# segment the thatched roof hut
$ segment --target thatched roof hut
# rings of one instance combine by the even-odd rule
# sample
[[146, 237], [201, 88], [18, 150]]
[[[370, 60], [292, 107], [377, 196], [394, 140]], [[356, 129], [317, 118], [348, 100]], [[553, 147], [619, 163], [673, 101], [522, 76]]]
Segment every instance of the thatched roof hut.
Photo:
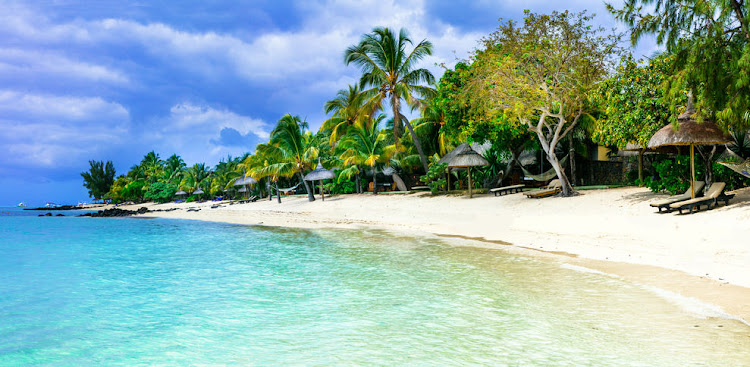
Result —
[[468, 144], [464, 143], [455, 149], [451, 153], [455, 153], [452, 158], [448, 162], [448, 168], [459, 168], [466, 167], [468, 170], [468, 185], [470, 199], [472, 195], [471, 167], [490, 165], [488, 161], [478, 153]]
[[303, 179], [307, 181], [320, 181], [320, 186], [321, 198], [324, 202], [324, 191], [322, 183], [322, 180], [327, 179], [334, 179], [336, 176], [332, 170], [326, 169], [322, 166], [320, 159], [319, 160], [316, 169], [304, 176]]

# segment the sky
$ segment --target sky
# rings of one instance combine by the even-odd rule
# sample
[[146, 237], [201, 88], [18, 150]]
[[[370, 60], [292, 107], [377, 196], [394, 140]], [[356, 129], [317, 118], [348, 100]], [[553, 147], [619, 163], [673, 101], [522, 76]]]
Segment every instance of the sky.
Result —
[[[545, 1], [539, 0], [483, 0], [469, 1], [371, 0], [291, 1], [275, 0], [86, 1], [60, 0], [0, 1], [0, 196], [0, 206], [14, 205], [22, 201], [34, 206], [50, 202], [74, 204], [89, 199], [80, 174], [89, 168], [88, 160], [112, 160], [119, 176], [152, 149], [165, 158], [176, 152], [190, 165], [204, 162], [213, 167], [220, 159], [253, 151], [256, 144], [266, 141], [276, 121], [287, 113], [304, 118], [315, 132], [326, 118], [322, 105], [339, 91], [358, 81], [359, 69], [343, 63], [343, 51], [375, 27], [406, 28], [415, 44], [425, 38], [434, 44], [433, 54], [421, 63], [438, 78], [444, 73], [440, 64], [451, 66], [470, 55], [481, 39], [497, 28], [499, 19], [522, 20], [524, 8], [540, 14], [555, 10], [586, 11], [597, 15], [595, 22], [610, 28], [617, 24], [600, 0]], [[645, 40], [633, 51], [638, 55], [649, 55], [658, 49], [652, 40]]]

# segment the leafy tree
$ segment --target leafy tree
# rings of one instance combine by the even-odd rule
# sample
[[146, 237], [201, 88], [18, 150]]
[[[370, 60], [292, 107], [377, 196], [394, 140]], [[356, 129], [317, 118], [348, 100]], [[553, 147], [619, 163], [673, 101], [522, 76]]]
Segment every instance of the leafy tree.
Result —
[[412, 105], [417, 104], [419, 98], [429, 98], [434, 95], [434, 90], [428, 86], [420, 85], [424, 83], [430, 85], [434, 84], [435, 78], [429, 70], [422, 68], [416, 68], [416, 64], [425, 57], [432, 54], [432, 43], [426, 40], [419, 42], [408, 55], [406, 49], [407, 44], [412, 44], [412, 40], [408, 36], [407, 30], [401, 29], [397, 36], [390, 28], [374, 28], [372, 33], [363, 35], [359, 44], [351, 46], [345, 51], [345, 62], [348, 66], [351, 62], [360, 67], [363, 73], [360, 80], [361, 87], [368, 88], [362, 92], [372, 97], [370, 104], [377, 107], [373, 112], [381, 107], [386, 100], [392, 108], [394, 123], [393, 133], [396, 142], [400, 139], [402, 129], [401, 124], [405, 124], [413, 140], [425, 171], [428, 171], [428, 163], [420, 141], [412, 126], [401, 112], [401, 104], [403, 100]]
[[151, 200], [157, 202], [162, 203], [170, 201], [173, 199], [177, 190], [177, 186], [173, 184], [169, 183], [160, 182], [156, 182], [148, 186], [148, 188], [144, 195], [145, 199]]
[[593, 138], [598, 143], [609, 146], [616, 146], [621, 149], [625, 148], [628, 143], [634, 143], [642, 147], [647, 147], [649, 139], [661, 128], [670, 123], [672, 119], [670, 103], [665, 102], [662, 86], [668, 74], [672, 57], [663, 55], [650, 60], [642, 66], [628, 54], [621, 61], [615, 73], [600, 85], [597, 101], [605, 112], [596, 122]]
[[118, 203], [122, 202], [126, 200], [123, 194], [125, 187], [131, 182], [126, 176], [120, 175], [114, 182], [110, 188], [108, 193], [111, 199], [114, 203]]
[[[717, 117], [719, 125], [727, 129], [746, 131], [750, 124], [750, 7], [744, 0], [625, 0], [621, 9], [607, 3], [608, 10], [632, 29], [631, 40], [635, 45], [645, 35], [656, 34], [658, 43], [666, 46], [667, 51], [674, 56], [672, 75], [667, 81], [671, 97], [676, 99], [685, 94], [684, 88], [686, 84], [694, 93], [697, 100], [696, 106], [703, 117]], [[673, 106], [672, 115], [675, 120], [678, 114], [677, 106]]]
[[159, 156], [155, 151], [151, 151], [145, 155], [140, 164], [141, 169], [148, 183], [153, 183], [160, 179], [164, 172], [164, 161], [161, 160]]
[[130, 200], [139, 202], [143, 200], [144, 194], [144, 188], [146, 185], [145, 181], [134, 181], [127, 184], [122, 191], [122, 198], [125, 200]]
[[115, 169], [111, 161], [106, 162], [89, 160], [90, 168], [88, 172], [82, 172], [81, 175], [84, 181], [83, 185], [88, 189], [89, 196], [97, 200], [101, 199], [104, 195], [108, 193], [114, 181], [115, 173]]
[[500, 122], [525, 127], [533, 132], [563, 186], [562, 196], [569, 196], [574, 194], [570, 183], [555, 153], [558, 144], [575, 126], [584, 114], [586, 103], [595, 91], [597, 83], [607, 74], [618, 40], [613, 36], [602, 36], [604, 30], [590, 27], [592, 17], [583, 13], [575, 14], [554, 12], [549, 15], [537, 15], [527, 11], [523, 26], [519, 27], [512, 21], [502, 24], [497, 31], [484, 40], [484, 48], [474, 56], [473, 75], [469, 83], [468, 93], [474, 93], [482, 108], [504, 115]]

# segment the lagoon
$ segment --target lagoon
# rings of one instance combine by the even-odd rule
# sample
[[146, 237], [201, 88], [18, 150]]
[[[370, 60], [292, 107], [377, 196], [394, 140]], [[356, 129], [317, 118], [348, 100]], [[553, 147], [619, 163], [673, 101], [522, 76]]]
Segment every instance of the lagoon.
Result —
[[460, 246], [434, 238], [403, 237], [380, 231], [326, 230], [297, 230], [166, 219], [49, 217], [24, 216], [16, 209], [1, 209], [0, 232], [0, 365], [142, 365], [227, 364], [254, 365], [573, 365], [628, 366], [742, 365], [750, 361], [750, 327], [704, 303], [585, 269], [491, 249]]

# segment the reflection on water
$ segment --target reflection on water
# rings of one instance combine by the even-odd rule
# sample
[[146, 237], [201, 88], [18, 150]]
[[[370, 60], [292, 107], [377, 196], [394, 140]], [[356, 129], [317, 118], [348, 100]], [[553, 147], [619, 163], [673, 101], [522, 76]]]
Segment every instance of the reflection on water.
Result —
[[451, 246], [433, 239], [403, 238], [380, 232], [267, 229], [189, 221], [86, 218], [19, 218], [0, 218], [0, 233], [11, 239], [0, 247], [0, 365], [40, 363], [85, 364], [217, 364], [388, 365], [405, 364], [434, 365], [478, 364], [489, 365], [615, 365], [630, 366], [741, 365], [750, 361], [750, 327], [695, 307], [684, 307], [674, 298], [609, 276], [494, 250]]

